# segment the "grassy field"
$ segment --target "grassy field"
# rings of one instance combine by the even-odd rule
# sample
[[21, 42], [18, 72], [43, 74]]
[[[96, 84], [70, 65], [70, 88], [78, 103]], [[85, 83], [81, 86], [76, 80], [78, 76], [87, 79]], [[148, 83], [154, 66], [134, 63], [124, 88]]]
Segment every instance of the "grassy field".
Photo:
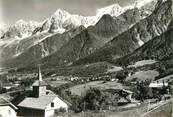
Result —
[[122, 67], [114, 66], [113, 65], [111, 69], [110, 67], [107, 71], [107, 73], [108, 73], [116, 72], [122, 70]]
[[170, 103], [166, 103], [159, 106], [159, 105], [154, 109], [150, 111], [146, 111], [148, 110], [148, 103], [143, 103], [140, 105], [134, 108], [130, 108], [125, 110], [121, 110], [117, 109], [116, 111], [104, 111], [104, 110], [100, 112], [97, 113], [90, 111], [78, 113], [70, 113], [65, 116], [61, 116], [64, 117], [171, 117], [168, 115], [172, 114], [172, 102]]
[[110, 82], [112, 81], [104, 83], [104, 81], [92, 81], [94, 82], [90, 82], [85, 84], [77, 85], [73, 87], [70, 88], [70, 89], [72, 93], [73, 94], [77, 95], [81, 95], [83, 93], [91, 87], [99, 88], [104, 89], [120, 89], [125, 87], [121, 84], [119, 83], [115, 82], [117, 81]]
[[169, 100], [162, 104], [153, 109], [154, 110], [149, 111], [140, 117], [172, 117], [173, 112], [172, 114], [173, 105], [172, 100], [173, 99]]
[[127, 78], [127, 80], [131, 80], [135, 78], [137, 78], [139, 80], [143, 81], [148, 79], [152, 80], [157, 76], [160, 74], [156, 71], [154, 70], [149, 70], [147, 71], [139, 71], [134, 74], [131, 76]]
[[134, 65], [130, 65], [127, 67], [140, 67], [141, 66], [153, 64], [157, 62], [158, 61], [152, 60], [144, 60], [136, 62]]

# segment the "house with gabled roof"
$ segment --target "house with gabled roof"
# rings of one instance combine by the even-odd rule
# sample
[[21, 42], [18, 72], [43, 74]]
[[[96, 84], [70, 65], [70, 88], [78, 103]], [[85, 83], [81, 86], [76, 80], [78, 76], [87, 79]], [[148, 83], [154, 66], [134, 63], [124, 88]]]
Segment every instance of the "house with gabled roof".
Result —
[[63, 108], [67, 112], [70, 105], [69, 103], [61, 98], [57, 95], [55, 94], [51, 91], [46, 89], [47, 85], [47, 83], [46, 82], [42, 80], [42, 77], [41, 72], [39, 67], [39, 71], [38, 76], [39, 80], [35, 81], [32, 86], [33, 87], [32, 96], [33, 97], [26, 97], [23, 101], [18, 104], [19, 110], [19, 115], [23, 117], [28, 117], [26, 116], [35, 117], [50, 117], [56, 114], [55, 113], [55, 112]]
[[19, 109], [10, 102], [3, 98], [0, 98], [0, 117], [16, 117], [16, 110]]

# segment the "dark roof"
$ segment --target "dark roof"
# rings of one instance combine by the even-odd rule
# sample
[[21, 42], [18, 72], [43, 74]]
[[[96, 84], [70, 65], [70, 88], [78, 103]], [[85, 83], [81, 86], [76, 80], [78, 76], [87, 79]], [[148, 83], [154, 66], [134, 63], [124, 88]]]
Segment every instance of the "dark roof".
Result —
[[39, 80], [35, 81], [32, 85], [33, 86], [47, 86], [47, 83], [44, 81], [40, 81]]
[[12, 103], [8, 101], [3, 98], [0, 98], [0, 106], [9, 106], [16, 110], [19, 109], [17, 107], [12, 104]]

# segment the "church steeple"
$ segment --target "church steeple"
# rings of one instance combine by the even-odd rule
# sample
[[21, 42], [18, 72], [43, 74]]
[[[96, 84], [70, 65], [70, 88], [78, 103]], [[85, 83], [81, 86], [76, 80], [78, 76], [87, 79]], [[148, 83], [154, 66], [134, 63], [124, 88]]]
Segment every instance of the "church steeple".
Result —
[[39, 64], [38, 73], [38, 77], [39, 81], [43, 81], [42, 78], [41, 69]]
[[33, 96], [37, 98], [39, 98], [41, 96], [46, 95], [46, 88], [47, 84], [44, 80], [43, 82], [41, 71], [40, 65], [38, 68], [38, 78], [37, 76], [38, 80], [35, 81], [32, 86], [33, 86]]

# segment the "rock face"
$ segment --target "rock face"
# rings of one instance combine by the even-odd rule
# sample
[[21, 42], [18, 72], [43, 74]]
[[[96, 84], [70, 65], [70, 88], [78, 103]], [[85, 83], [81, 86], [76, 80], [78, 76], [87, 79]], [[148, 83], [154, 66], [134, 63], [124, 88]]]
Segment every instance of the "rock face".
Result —
[[84, 64], [96, 62], [101, 61], [112, 61], [118, 58], [126, 55], [129, 54], [141, 46], [145, 43], [157, 36], [161, 35], [162, 33], [166, 31], [169, 25], [172, 20], [172, 1], [170, 0], [166, 0], [168, 1], [158, 1], [157, 6], [153, 12], [150, 16], [142, 20], [131, 28], [123, 33], [122, 33], [109, 42], [103, 47], [92, 54], [75, 62], [74, 64]]
[[[172, 60], [173, 52], [173, 22], [171, 22], [169, 27], [168, 31], [165, 32], [161, 35], [157, 37], [156, 37], [153, 39], [144, 44], [143, 46], [136, 50], [132, 53], [119, 59], [115, 61], [116, 63], [121, 64], [133, 63], [137, 61], [149, 59], [154, 59], [160, 61], [164, 60], [164, 61], [168, 60]], [[171, 62], [170, 64], [172, 64]]]

